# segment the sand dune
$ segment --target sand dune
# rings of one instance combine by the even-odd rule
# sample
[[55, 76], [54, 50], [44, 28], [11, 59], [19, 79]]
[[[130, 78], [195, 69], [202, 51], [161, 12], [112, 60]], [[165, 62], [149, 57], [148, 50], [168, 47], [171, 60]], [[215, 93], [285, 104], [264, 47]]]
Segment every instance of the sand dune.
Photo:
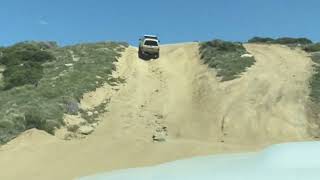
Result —
[[[304, 52], [277, 45], [260, 45], [250, 44], [246, 45], [247, 50], [255, 56], [257, 63], [239, 78], [235, 80], [221, 83], [215, 76], [215, 71], [202, 64], [198, 54], [198, 44], [194, 43], [185, 44], [169, 45], [161, 47], [161, 56], [158, 60], [146, 61], [137, 58], [137, 48], [129, 47], [117, 64], [118, 69], [114, 76], [125, 78], [127, 82], [116, 89], [105, 89], [105, 94], [101, 89], [96, 91], [101, 98], [96, 99], [94, 92], [87, 97], [85, 107], [95, 105], [103, 101], [100, 99], [112, 97], [107, 112], [100, 117], [101, 123], [93, 134], [82, 140], [64, 141], [46, 134], [37, 130], [30, 130], [0, 149], [0, 179], [64, 180], [110, 170], [150, 165], [193, 156], [219, 153], [240, 152], [254, 151], [271, 144], [281, 142], [311, 140], [308, 132], [309, 124], [306, 113], [306, 104], [308, 100], [308, 81], [312, 72], [312, 63]], [[153, 142], [154, 138], [164, 142]]]

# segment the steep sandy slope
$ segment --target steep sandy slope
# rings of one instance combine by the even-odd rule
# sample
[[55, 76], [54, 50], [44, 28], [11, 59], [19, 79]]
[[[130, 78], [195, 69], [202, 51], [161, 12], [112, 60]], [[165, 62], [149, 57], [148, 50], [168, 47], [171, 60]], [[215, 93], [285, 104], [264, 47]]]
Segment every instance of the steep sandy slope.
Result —
[[[93, 134], [83, 140], [63, 141], [45, 134], [36, 130], [30, 130], [0, 149], [0, 179], [49, 179], [69, 179], [102, 171], [149, 165], [192, 156], [226, 152], [253, 151], [272, 143], [287, 141], [310, 139], [307, 132], [308, 124], [305, 107], [308, 91], [307, 81], [311, 74], [311, 62], [303, 52], [275, 45], [246, 45], [247, 50], [256, 56], [257, 63], [239, 78], [233, 81], [221, 83], [215, 78], [215, 72], [202, 65], [198, 55], [198, 45], [194, 43], [162, 46], [160, 59], [152, 61], [145, 61], [137, 59], [137, 48], [128, 48], [118, 63], [118, 70], [115, 75], [126, 78], [126, 83], [119, 88], [105, 93], [113, 95], [108, 108], [108, 112], [101, 116], [101, 123]], [[86, 99], [87, 106], [95, 104], [94, 93]], [[102, 90], [98, 90], [99, 97], [108, 98], [103, 95]], [[153, 142], [153, 139], [162, 140], [166, 142]]]
[[283, 46], [274, 45], [270, 46], [264, 45], [246, 45], [247, 50], [255, 55], [258, 63], [239, 79], [229, 82], [219, 83], [212, 72], [208, 71], [207, 67], [199, 61], [196, 44], [166, 46], [162, 48], [162, 58], [157, 61], [148, 62], [140, 61], [136, 58], [136, 50], [129, 48], [126, 60], [122, 65], [126, 71], [122, 73], [126, 76], [128, 84], [119, 92], [118, 97], [114, 98], [110, 106], [110, 112], [106, 114], [104, 124], [100, 129], [102, 135], [108, 127], [113, 136], [122, 137], [127, 136], [150, 139], [158, 127], [164, 126], [168, 128], [169, 139], [189, 139], [204, 141], [219, 141], [248, 143], [273, 142], [304, 139], [308, 136], [306, 130], [309, 124], [306, 117], [305, 106], [308, 96], [308, 79], [311, 74], [311, 62], [302, 51], [295, 51]]

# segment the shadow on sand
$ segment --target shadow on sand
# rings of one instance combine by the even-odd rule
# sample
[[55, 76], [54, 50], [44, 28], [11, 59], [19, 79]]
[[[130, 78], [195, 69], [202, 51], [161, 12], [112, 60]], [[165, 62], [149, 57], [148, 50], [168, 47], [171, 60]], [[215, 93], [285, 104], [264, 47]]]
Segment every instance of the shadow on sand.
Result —
[[148, 55], [146, 54], [144, 55], [138, 54], [139, 59], [146, 61], [155, 60], [159, 58], [156, 58], [152, 55]]

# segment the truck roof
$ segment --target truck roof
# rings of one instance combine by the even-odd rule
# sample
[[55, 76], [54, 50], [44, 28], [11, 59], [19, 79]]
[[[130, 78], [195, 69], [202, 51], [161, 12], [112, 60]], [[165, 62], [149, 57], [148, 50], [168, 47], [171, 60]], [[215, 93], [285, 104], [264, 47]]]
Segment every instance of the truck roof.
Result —
[[159, 38], [155, 35], [144, 35], [144, 38], [154, 39], [158, 39]]

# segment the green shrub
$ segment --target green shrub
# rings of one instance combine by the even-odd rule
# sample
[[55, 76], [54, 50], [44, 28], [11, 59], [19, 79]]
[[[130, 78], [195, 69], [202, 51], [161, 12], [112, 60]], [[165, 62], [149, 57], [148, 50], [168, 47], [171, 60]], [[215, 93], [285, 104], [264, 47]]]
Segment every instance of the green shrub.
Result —
[[255, 61], [253, 57], [241, 57], [241, 55], [248, 53], [245, 49], [241, 43], [230, 42], [219, 40], [215, 40], [208, 42], [200, 43], [200, 47], [199, 49], [201, 58], [205, 64], [208, 64], [208, 66], [217, 70], [217, 76], [221, 77], [221, 81], [226, 81], [231, 80], [236, 78], [249, 67], [253, 65]]
[[237, 51], [241, 49], [242, 50], [244, 49], [241, 43], [237, 43], [225, 41], [219, 40], [212, 40], [214, 41], [210, 41], [202, 43], [200, 47], [201, 49], [204, 48], [212, 48], [218, 51], [229, 51], [227, 52]]
[[70, 132], [74, 132], [75, 133], [80, 127], [77, 125], [69, 125], [67, 128], [68, 131]]
[[310, 82], [310, 86], [311, 92], [310, 91], [311, 100], [316, 103], [319, 104], [320, 104], [320, 54], [313, 54], [312, 57], [313, 62], [315, 63], [314, 68], [314, 73], [312, 77]]
[[3, 74], [4, 86], [6, 90], [10, 89], [14, 87], [21, 86], [27, 84], [37, 84], [40, 79], [42, 78], [43, 74], [43, 69], [42, 64], [45, 62], [52, 61], [55, 59], [53, 55], [48, 52], [43, 50], [41, 46], [33, 44], [27, 43], [19, 43], [7, 48], [3, 48], [1, 51], [2, 56], [0, 58], [0, 64], [6, 65], [6, 69]]
[[44, 51], [41, 47], [34, 44], [24, 43], [19, 43], [17, 44], [7, 48], [2, 49], [2, 55], [0, 58], [0, 63], [8, 66], [9, 65], [14, 65], [29, 61], [34, 62], [43, 62], [50, 61], [54, 60], [54, 56], [47, 52], [49, 51]]
[[42, 115], [38, 108], [30, 108], [25, 114], [25, 125], [26, 129], [30, 129], [35, 128], [42, 130], [44, 130], [46, 121], [45, 120]]
[[[319, 108], [320, 106], [320, 53], [313, 53], [312, 56], [311, 56], [314, 63], [314, 67], [313, 68], [314, 72], [313, 75], [310, 80], [310, 94], [309, 94], [311, 101], [309, 108], [310, 112], [312, 112], [313, 116], [313, 118], [309, 118], [315, 121], [312, 123], [316, 123], [320, 128], [320, 121], [318, 117], [320, 116]], [[320, 134], [319, 130], [318, 132], [312, 132], [313, 135], [319, 136]]]
[[4, 120], [0, 121], [0, 128], [1, 130], [6, 129], [12, 129], [10, 128], [14, 127], [14, 123], [11, 121]]
[[[106, 83], [123, 82], [123, 80], [112, 80], [110, 76], [115, 67], [113, 63], [121, 56], [120, 52], [124, 50], [127, 44], [123, 44], [108, 42], [81, 44], [64, 47], [57, 47], [53, 44], [42, 43], [38, 42], [25, 42], [11, 47], [0, 49], [1, 52], [6, 51], [6, 57], [11, 57], [0, 60], [3, 63], [7, 64], [6, 68], [7, 80], [6, 78], [7, 90], [0, 90], [0, 143], [5, 143], [27, 129], [36, 128], [44, 130], [50, 133], [54, 133], [54, 129], [63, 125], [63, 113], [74, 114], [82, 113], [78, 104], [84, 93], [92, 91]], [[28, 48], [32, 51], [39, 49], [54, 56], [45, 61], [41, 61], [45, 56], [41, 53], [35, 56], [31, 56], [29, 52], [19, 53]], [[26, 54], [29, 57], [37, 57], [30, 61], [20, 54]], [[71, 53], [79, 59], [75, 62]], [[29, 68], [22, 68], [21, 64]], [[65, 66], [72, 63], [71, 67]]]
[[40, 79], [42, 78], [43, 74], [43, 70], [42, 66], [38, 63], [32, 62], [27, 62], [23, 64], [15, 66], [8, 66], [3, 73], [4, 79], [4, 87], [6, 90], [14, 87], [21, 86], [27, 84], [37, 84]]
[[267, 37], [254, 37], [251, 39], [247, 41], [250, 43], [265, 43], [282, 44], [286, 45], [295, 44], [299, 44], [303, 45], [307, 44], [311, 44], [313, 42], [309, 39], [305, 38], [299, 38], [283, 37], [275, 39]]
[[311, 44], [304, 47], [304, 50], [308, 52], [318, 52], [319, 51], [320, 53], [320, 43], [314, 43], [316, 44]]
[[250, 43], [274, 43], [275, 40], [273, 38], [265, 37], [254, 37], [250, 39], [247, 41]]
[[279, 38], [275, 40], [275, 43], [282, 44], [303, 44], [301, 45], [307, 44], [311, 44], [312, 42], [312, 41], [306, 38], [298, 38], [282, 37], [284, 38]]

